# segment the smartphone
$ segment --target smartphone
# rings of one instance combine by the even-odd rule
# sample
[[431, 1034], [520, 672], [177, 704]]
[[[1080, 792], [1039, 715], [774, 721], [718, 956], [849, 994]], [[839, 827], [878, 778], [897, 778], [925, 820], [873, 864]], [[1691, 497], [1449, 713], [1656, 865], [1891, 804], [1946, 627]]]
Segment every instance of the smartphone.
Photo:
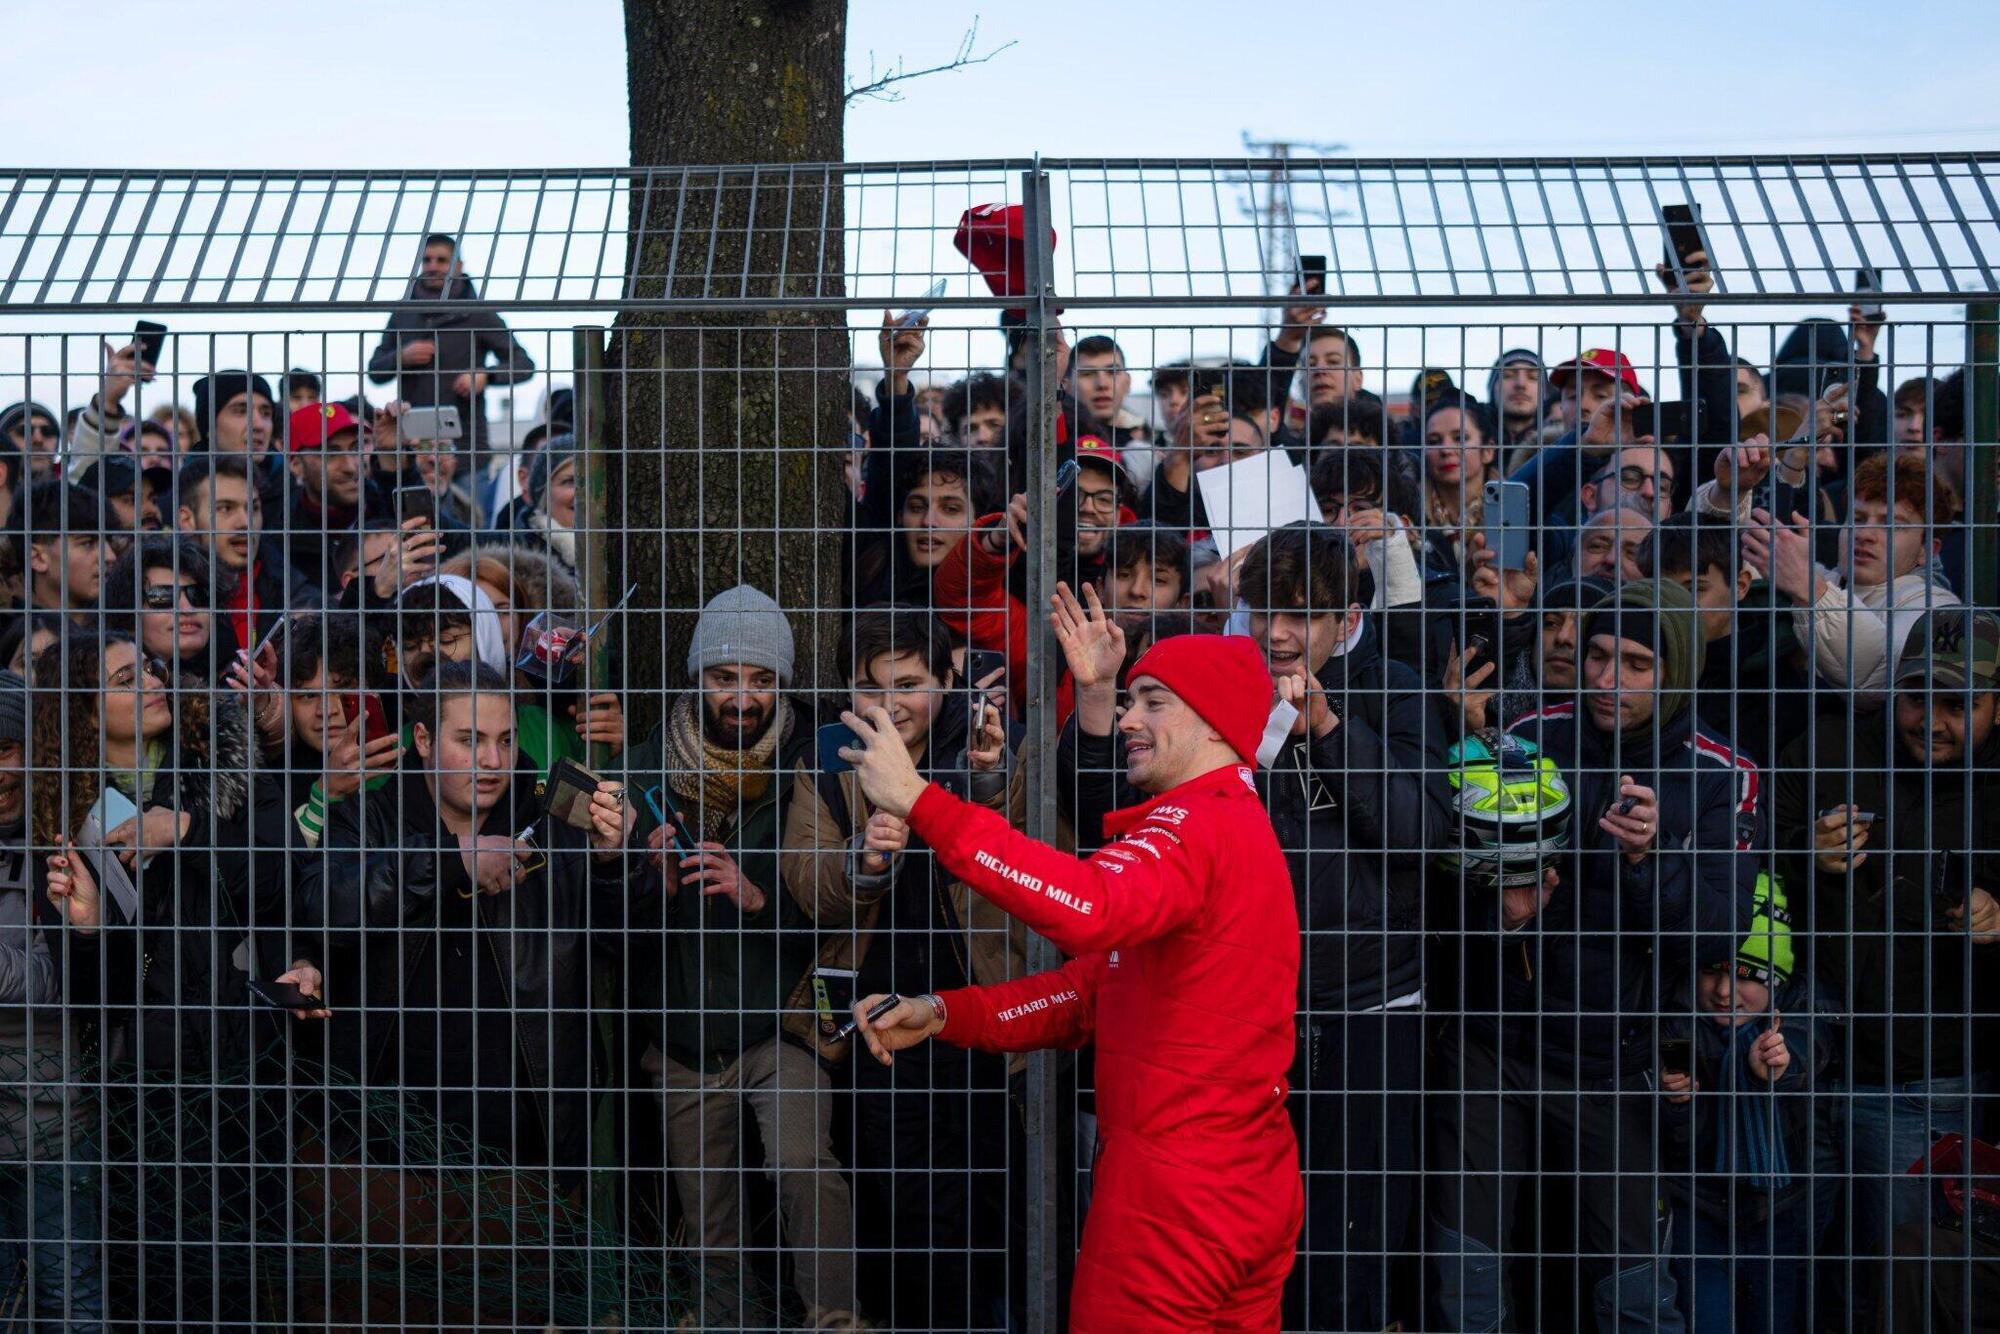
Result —
[[1305, 293], [1324, 294], [1326, 290], [1327, 256], [1320, 254], [1304, 254], [1299, 256], [1299, 273], [1298, 278], [1300, 290]]
[[817, 761], [821, 771], [830, 774], [850, 772], [853, 766], [839, 755], [840, 750], [860, 747], [860, 738], [846, 723], [835, 722], [818, 728], [816, 735]]
[[1669, 272], [1669, 291], [1685, 290], [1685, 273], [1689, 266], [1689, 257], [1698, 252], [1704, 254], [1712, 267], [1714, 256], [1709, 252], [1701, 224], [1698, 206], [1691, 204], [1669, 204], [1661, 208], [1661, 222], [1666, 235], [1667, 247], [1664, 263]]
[[139, 361], [157, 366], [162, 357], [167, 331], [167, 325], [151, 321], [141, 320], [135, 324], [134, 342], [137, 346]]
[[1521, 571], [1526, 569], [1531, 532], [1529, 513], [1531, 496], [1528, 484], [1510, 481], [1488, 481], [1484, 488], [1484, 522], [1487, 547], [1496, 553], [1500, 570]]
[[1886, 310], [1880, 302], [1866, 300], [1867, 294], [1879, 294], [1881, 290], [1879, 274], [1874, 268], [1864, 267], [1856, 270], [1854, 278], [1854, 290], [1858, 298], [1856, 304], [1863, 318], [1873, 321], [1886, 320]]
[[1662, 1036], [1658, 1040], [1658, 1061], [1660, 1070], [1692, 1074], [1692, 1038], [1683, 1036], [1679, 1037]]
[[1967, 900], [1965, 871], [1969, 863], [1963, 855], [1951, 850], [1939, 850], [1930, 854], [1929, 876], [1931, 892], [1941, 909], [1955, 909], [1963, 907]]
[[281, 613], [271, 627], [250, 651], [248, 657], [251, 662], [255, 662], [262, 653], [275, 642], [283, 630], [287, 621], [288, 613]]
[[307, 996], [295, 982], [267, 982], [254, 979], [247, 979], [246, 984], [253, 998], [275, 1008], [288, 1010], [325, 1008], [324, 996]]
[[664, 800], [664, 789], [658, 786], [641, 790], [641, 796], [654, 818], [657, 825], [669, 830], [669, 837], [676, 851], [684, 855], [693, 855], [697, 850], [697, 844], [678, 815]]
[[405, 444], [416, 441], [460, 440], [463, 436], [459, 412], [455, 406], [442, 406], [410, 408], [397, 417], [398, 437]]
[[395, 499], [397, 522], [399, 527], [413, 518], [422, 517], [427, 520], [431, 528], [436, 529], [438, 522], [437, 497], [430, 487], [423, 485], [412, 485], [396, 488]]
[[1701, 411], [1701, 401], [1697, 399], [1644, 404], [1637, 411], [1637, 435], [1651, 434], [1658, 443], [1710, 443], [1706, 437], [1706, 423]]
[[918, 299], [925, 304], [919, 307], [906, 310], [896, 323], [898, 330], [912, 329], [932, 312], [928, 303], [942, 297], [947, 289], [947, 279], [940, 278]]
[[1217, 397], [1226, 404], [1229, 399], [1229, 373], [1226, 369], [1213, 367], [1195, 368], [1190, 374], [1189, 402], [1205, 396]]
[[[971, 691], [971, 705], [968, 735], [976, 739], [986, 720], [986, 710], [990, 707], [989, 690], [1005, 689], [1007, 661], [1004, 652], [988, 649], [967, 649], [964, 659], [964, 681]], [[997, 672], [998, 676], [991, 685], [982, 687], [981, 683]]]
[[389, 734], [391, 730], [381, 699], [373, 693], [348, 692], [340, 696], [344, 715], [350, 723], [357, 717], [363, 718], [362, 735], [364, 741]]

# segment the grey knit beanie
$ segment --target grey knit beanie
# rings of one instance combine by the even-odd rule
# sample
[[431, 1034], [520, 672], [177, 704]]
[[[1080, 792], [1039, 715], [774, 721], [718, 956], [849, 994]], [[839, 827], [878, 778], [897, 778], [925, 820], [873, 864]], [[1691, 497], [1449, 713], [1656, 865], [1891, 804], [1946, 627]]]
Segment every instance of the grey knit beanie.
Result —
[[552, 474], [566, 461], [575, 459], [577, 455], [577, 443], [573, 435], [564, 434], [549, 438], [532, 459], [525, 489], [529, 503], [539, 509], [544, 507], [547, 488]]
[[750, 585], [739, 585], [716, 595], [705, 607], [697, 622], [687, 661], [689, 679], [698, 682], [702, 672], [714, 666], [740, 663], [776, 671], [782, 685], [791, 685], [794, 663], [794, 638], [791, 626], [776, 601]]

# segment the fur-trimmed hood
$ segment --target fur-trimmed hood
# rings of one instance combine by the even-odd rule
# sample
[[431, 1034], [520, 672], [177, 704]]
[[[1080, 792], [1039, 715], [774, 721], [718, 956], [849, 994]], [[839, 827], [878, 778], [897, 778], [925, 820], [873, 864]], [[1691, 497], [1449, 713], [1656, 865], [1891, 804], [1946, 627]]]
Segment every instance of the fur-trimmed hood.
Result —
[[210, 689], [194, 678], [182, 677], [175, 683], [177, 723], [174, 752], [166, 766], [174, 773], [175, 792], [183, 809], [192, 802], [208, 806], [218, 820], [234, 820], [242, 816], [248, 808], [250, 776], [255, 763], [250, 712], [241, 701], [230, 695]]

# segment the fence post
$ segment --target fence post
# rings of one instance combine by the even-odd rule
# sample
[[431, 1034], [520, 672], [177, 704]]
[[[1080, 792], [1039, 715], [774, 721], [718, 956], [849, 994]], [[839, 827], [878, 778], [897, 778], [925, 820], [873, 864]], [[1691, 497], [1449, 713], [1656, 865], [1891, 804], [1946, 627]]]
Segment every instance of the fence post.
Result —
[[1968, 376], [1965, 430], [1968, 486], [1966, 499], [1972, 570], [1968, 601], [1983, 608], [2000, 605], [2000, 523], [2000, 482], [1995, 475], [1996, 451], [2000, 451], [2000, 304], [1988, 301], [1968, 304]]
[[[608, 590], [610, 565], [608, 545], [612, 538], [608, 456], [605, 448], [606, 370], [607, 330], [601, 326], [581, 326], [573, 329], [574, 434], [578, 450], [577, 472], [586, 511], [581, 515], [578, 572], [584, 625], [592, 624], [617, 598]], [[588, 680], [593, 691], [611, 686], [612, 643], [619, 629], [609, 625], [589, 647]], [[590, 748], [590, 766], [601, 771], [612, 759], [607, 745], [594, 742]]]
[[[1028, 775], [1027, 833], [1032, 838], [1051, 841], [1057, 833], [1055, 683], [1056, 644], [1046, 612], [1057, 576], [1053, 538], [1056, 497], [1057, 359], [1051, 332], [1053, 321], [1053, 264], [1049, 180], [1038, 164], [1022, 176], [1027, 297], [1026, 327], [1031, 347], [1039, 350], [1026, 361], [1028, 435], [1026, 491], [1030, 504], [1031, 540], [1028, 551], [1027, 594], [1030, 771]], [[1061, 1327], [1059, 1266], [1061, 1258], [1058, 1174], [1059, 1094], [1055, 1053], [1032, 1054], [1027, 1068], [1026, 1130], [1026, 1329], [1029, 1334], [1053, 1334]], [[1030, 973], [1052, 970], [1061, 961], [1050, 941], [1030, 933], [1027, 966]]]

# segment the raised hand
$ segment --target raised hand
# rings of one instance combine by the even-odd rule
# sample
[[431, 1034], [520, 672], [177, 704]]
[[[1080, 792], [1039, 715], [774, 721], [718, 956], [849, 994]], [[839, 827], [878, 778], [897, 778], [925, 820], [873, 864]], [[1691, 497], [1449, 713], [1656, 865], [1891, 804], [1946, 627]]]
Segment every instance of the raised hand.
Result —
[[839, 756], [852, 765], [866, 798], [875, 806], [905, 819], [929, 784], [919, 775], [887, 709], [875, 707], [865, 716], [844, 710], [839, 719], [855, 732], [857, 745], [840, 749]]
[[47, 895], [51, 904], [62, 912], [71, 926], [86, 934], [94, 932], [101, 923], [101, 902], [99, 889], [87, 864], [76, 852], [73, 842], [66, 836], [60, 839], [58, 849], [47, 857]]
[[1080, 603], [1066, 582], [1059, 582], [1052, 598], [1052, 623], [1078, 691], [1101, 689], [1115, 691], [1128, 649], [1122, 628], [1105, 611], [1095, 586], [1088, 583], [1083, 584], [1084, 602]]

